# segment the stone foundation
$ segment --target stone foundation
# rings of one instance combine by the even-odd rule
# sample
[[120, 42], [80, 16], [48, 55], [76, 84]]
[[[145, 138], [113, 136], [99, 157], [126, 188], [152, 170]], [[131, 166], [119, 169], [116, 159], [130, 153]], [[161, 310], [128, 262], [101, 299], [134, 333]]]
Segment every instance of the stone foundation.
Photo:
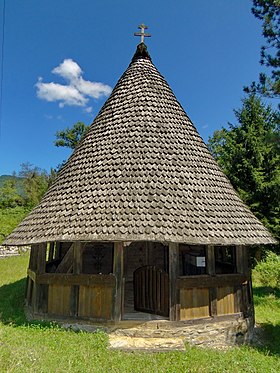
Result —
[[[175, 345], [178, 344], [180, 340], [185, 344], [204, 347], [219, 348], [223, 349], [238, 344], [248, 343], [251, 341], [253, 333], [253, 320], [248, 318], [238, 317], [229, 320], [219, 321], [212, 320], [208, 322], [189, 324], [183, 322], [157, 321], [151, 321], [135, 327], [125, 329], [121, 329], [121, 327], [110, 333], [111, 347], [117, 347], [122, 344], [121, 341], [122, 337], [126, 338], [136, 338], [141, 346], [141, 350], [145, 344], [145, 338], [147, 342], [147, 348], [150, 348], [150, 338], [158, 338], [158, 342], [160, 343], [160, 339], [168, 339], [168, 344], [173, 338]], [[127, 348], [129, 348], [129, 339], [127, 341]], [[122, 347], [120, 348], [125, 348], [124, 343]]]
[[0, 258], [4, 258], [12, 256], [16, 256], [28, 251], [30, 251], [30, 246], [0, 246]]
[[109, 335], [109, 344], [110, 348], [126, 350], [160, 351], [177, 350], [184, 350], [186, 345], [219, 349], [225, 349], [237, 345], [251, 342], [254, 328], [253, 318], [248, 318], [244, 319], [240, 314], [218, 319], [196, 320], [192, 322], [172, 322], [165, 320], [156, 320], [144, 322], [135, 322], [123, 321], [117, 324], [109, 323], [101, 325], [93, 324], [85, 324], [81, 321], [76, 323], [63, 323], [62, 326], [74, 330], [81, 330], [91, 332], [98, 330], [105, 330]]

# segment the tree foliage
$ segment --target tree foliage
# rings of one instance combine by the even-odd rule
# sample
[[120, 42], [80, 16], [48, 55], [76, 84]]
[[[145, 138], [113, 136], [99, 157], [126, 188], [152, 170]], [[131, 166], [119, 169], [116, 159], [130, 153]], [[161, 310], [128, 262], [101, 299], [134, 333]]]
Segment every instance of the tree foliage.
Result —
[[59, 131], [56, 134], [56, 138], [55, 145], [59, 147], [67, 147], [71, 149], [75, 149], [76, 147], [85, 135], [87, 133], [89, 126], [86, 125], [82, 122], [78, 121], [78, 122], [74, 124], [71, 128], [67, 127], [65, 130]]
[[24, 200], [22, 196], [18, 193], [17, 189], [17, 185], [16, 178], [12, 178], [6, 180], [3, 185], [0, 189], [0, 208], [12, 207], [21, 206], [24, 204]]
[[280, 162], [279, 123], [280, 117], [278, 111], [273, 111], [270, 106], [266, 106], [259, 98], [252, 94], [243, 100], [243, 105], [241, 109], [235, 110], [235, 114], [237, 121], [237, 125], [229, 124], [229, 129], [224, 128], [214, 132], [213, 137], [210, 138], [208, 146], [212, 154], [244, 201], [251, 209], [254, 213], [272, 232], [279, 240], [280, 236]]
[[36, 206], [40, 201], [42, 197], [47, 190], [50, 184], [50, 175], [46, 171], [39, 168], [40, 167], [33, 166], [29, 162], [21, 164], [21, 170], [18, 175], [23, 179], [24, 193], [25, 205], [32, 207]]
[[38, 167], [34, 166], [29, 163], [24, 163], [21, 165], [21, 169], [18, 175], [5, 181], [2, 187], [0, 187], [0, 208], [13, 208], [19, 206], [23, 206], [30, 209], [39, 203], [42, 197], [47, 190], [50, 185], [53, 181], [56, 175], [54, 170], [51, 170], [50, 175], [44, 170], [42, 170]]
[[269, 75], [263, 72], [259, 74], [259, 82], [253, 82], [250, 87], [245, 87], [245, 92], [258, 93], [267, 97], [280, 97], [280, 0], [253, 0], [252, 12], [254, 16], [262, 21], [262, 33], [267, 43], [261, 47], [261, 55], [260, 64], [271, 70]]

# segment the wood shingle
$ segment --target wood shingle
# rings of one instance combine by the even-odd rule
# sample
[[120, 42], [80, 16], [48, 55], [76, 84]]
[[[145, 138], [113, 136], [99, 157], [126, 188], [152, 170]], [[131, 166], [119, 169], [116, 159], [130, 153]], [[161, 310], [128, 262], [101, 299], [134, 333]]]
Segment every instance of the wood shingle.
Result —
[[92, 124], [86, 136], [75, 150], [40, 203], [6, 239], [5, 245], [21, 245], [57, 241], [145, 241], [178, 242], [192, 244], [233, 245], [272, 244], [276, 242], [268, 231], [243, 203], [215, 161], [189, 118], [177, 100], [169, 86], [153, 64], [144, 45], [140, 44], [136, 53], [130, 64]]

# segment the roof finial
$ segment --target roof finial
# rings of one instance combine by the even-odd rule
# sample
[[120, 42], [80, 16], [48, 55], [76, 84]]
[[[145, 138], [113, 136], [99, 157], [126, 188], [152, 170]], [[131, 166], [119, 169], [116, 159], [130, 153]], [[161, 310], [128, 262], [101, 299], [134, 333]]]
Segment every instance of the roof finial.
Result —
[[142, 23], [142, 24], [137, 27], [141, 30], [141, 32], [135, 33], [134, 32], [134, 36], [141, 36], [141, 43], [144, 43], [144, 37], [151, 37], [151, 34], [147, 33], [146, 35], [145, 33], [145, 29], [149, 29], [148, 28], [145, 24]]

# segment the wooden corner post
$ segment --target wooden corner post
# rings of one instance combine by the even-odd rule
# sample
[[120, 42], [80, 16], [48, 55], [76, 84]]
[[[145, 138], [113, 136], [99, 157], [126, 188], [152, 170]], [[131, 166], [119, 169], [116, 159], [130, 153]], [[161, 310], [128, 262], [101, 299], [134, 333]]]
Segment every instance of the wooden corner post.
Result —
[[170, 321], [176, 321], [178, 317], [177, 314], [177, 304], [178, 300], [177, 291], [178, 266], [179, 260], [179, 247], [177, 243], [169, 243], [169, 294], [170, 316]]
[[[34, 298], [35, 302], [33, 306], [33, 309], [35, 313], [45, 313], [47, 310], [48, 287], [44, 284], [39, 284], [35, 281], [33, 290], [35, 294]], [[46, 256], [47, 242], [38, 244], [36, 249], [37, 251], [37, 264], [36, 273], [37, 275], [44, 274], [46, 270]]]
[[[71, 252], [71, 249], [73, 249], [73, 254], [72, 258], [73, 262], [73, 274], [81, 274], [82, 272], [82, 268], [83, 262], [82, 264], [83, 245], [81, 242], [77, 241], [78, 242], [73, 242], [72, 247], [70, 247], [68, 252]], [[72, 285], [71, 287], [70, 302], [70, 315], [76, 317], [78, 316], [79, 300], [79, 285]], [[70, 257], [71, 259], [71, 254]]]
[[[206, 248], [206, 271], [208, 275], [213, 276], [215, 275], [215, 249], [213, 245], [208, 245]], [[217, 316], [217, 289], [216, 287], [212, 287], [210, 288], [209, 289], [209, 310], [210, 316]]]
[[116, 278], [115, 303], [114, 301], [113, 317], [114, 321], [120, 321], [122, 318], [122, 302], [123, 296], [122, 291], [123, 285], [122, 287], [123, 281], [122, 282], [123, 276], [123, 251], [124, 247], [123, 242], [115, 242], [114, 245], [114, 250], [113, 271]]

